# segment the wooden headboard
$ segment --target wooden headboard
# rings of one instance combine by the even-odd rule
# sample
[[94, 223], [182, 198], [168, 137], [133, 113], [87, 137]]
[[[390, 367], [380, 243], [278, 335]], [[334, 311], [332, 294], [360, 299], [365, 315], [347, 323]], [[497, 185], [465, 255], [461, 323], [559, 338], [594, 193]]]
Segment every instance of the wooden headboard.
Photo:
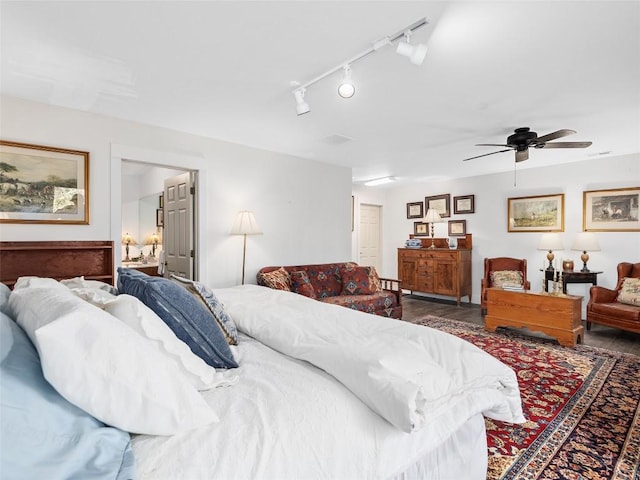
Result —
[[112, 241], [18, 241], [16, 242], [0, 242], [0, 281], [12, 288], [18, 278], [22, 276], [35, 276], [52, 278], [59, 280], [82, 276], [89, 280], [98, 280], [114, 285], [114, 245]]

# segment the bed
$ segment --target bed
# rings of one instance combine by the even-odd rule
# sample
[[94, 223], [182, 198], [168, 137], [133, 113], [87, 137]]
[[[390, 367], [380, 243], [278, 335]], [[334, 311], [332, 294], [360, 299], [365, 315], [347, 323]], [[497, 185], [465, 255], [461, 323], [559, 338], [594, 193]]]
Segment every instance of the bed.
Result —
[[[80, 414], [93, 429], [87, 435], [109, 437], [109, 447], [104, 447], [104, 437], [73, 450], [73, 468], [90, 467], [90, 478], [101, 478], [97, 466], [105, 466], [104, 478], [176, 479], [482, 479], [486, 478], [487, 450], [483, 415], [516, 423], [524, 422], [517, 382], [512, 370], [466, 342], [432, 329], [317, 302], [295, 294], [252, 285], [213, 289], [200, 285], [179, 285], [186, 280], [146, 279], [124, 270], [114, 280], [112, 242], [0, 242], [0, 278], [6, 286], [2, 304], [3, 334], [32, 339], [40, 364], [48, 385], [47, 398], [57, 395], [73, 417], [67, 423], [77, 424]], [[191, 286], [206, 290], [199, 302], [215, 299], [222, 322], [194, 343], [188, 342], [203, 332], [174, 330], [173, 353], [189, 344], [187, 355], [202, 351], [237, 367], [224, 368], [207, 358], [195, 378], [188, 380], [146, 343], [160, 343], [159, 336], [143, 338], [144, 331], [120, 327], [115, 306], [152, 311], [143, 292], [136, 298], [137, 288], [160, 289], [155, 300], [171, 310], [180, 302], [171, 295], [183, 295]], [[4, 452], [9, 434], [33, 437], [33, 423], [11, 410], [4, 395], [2, 401], [3, 472], [19, 468], [23, 477], [72, 478], [60, 461], [53, 465], [43, 455], [17, 451], [11, 465]], [[93, 346], [107, 342], [106, 324], [114, 327], [117, 347], [101, 345], [102, 364], [142, 365], [145, 379], [135, 378], [122, 387], [138, 367], [125, 369], [105, 385], [94, 385], [96, 374], [82, 380], [83, 389], [65, 384], [86, 362], [72, 360], [87, 338], [86, 329], [96, 328]], [[167, 420], [164, 409], [156, 413], [126, 389], [143, 382], [142, 396], [161, 388], [155, 397], [172, 404], [179, 415]], [[224, 339], [232, 355], [225, 357], [226, 348], [209, 340], [213, 335]], [[48, 342], [57, 329], [60, 344], [56, 350]], [[191, 313], [176, 323], [178, 329], [190, 322]], [[78, 323], [84, 335], [66, 333]], [[51, 251], [56, 251], [55, 263], [63, 268], [52, 268]], [[173, 378], [173, 388], [167, 389], [165, 376]], [[65, 428], [58, 414], [55, 429]], [[232, 327], [236, 345], [228, 343]], [[3, 387], [7, 376], [3, 359]], [[30, 281], [17, 279], [28, 276], [37, 277]], [[192, 335], [182, 343], [182, 335]]]

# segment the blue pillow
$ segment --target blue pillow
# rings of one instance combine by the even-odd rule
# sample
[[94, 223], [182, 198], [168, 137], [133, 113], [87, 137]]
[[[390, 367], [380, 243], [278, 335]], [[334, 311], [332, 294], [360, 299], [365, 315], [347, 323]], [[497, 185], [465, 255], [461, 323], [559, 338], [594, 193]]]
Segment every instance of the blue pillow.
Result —
[[128, 433], [105, 425], [63, 398], [44, 378], [37, 352], [24, 331], [7, 315], [0, 313], [0, 329], [2, 361], [0, 367], [2, 453], [0, 463], [1, 478], [22, 479], [48, 478], [71, 479], [115, 479], [123, 480], [135, 478], [134, 458]]
[[238, 366], [234, 358], [224, 335], [214, 318], [211, 312], [185, 289], [179, 285], [165, 278], [145, 275], [131, 274], [119, 268], [118, 289], [120, 293], [135, 296], [158, 315], [171, 329], [177, 337], [188, 345], [194, 354], [200, 357], [208, 364], [216, 368], [234, 368]]

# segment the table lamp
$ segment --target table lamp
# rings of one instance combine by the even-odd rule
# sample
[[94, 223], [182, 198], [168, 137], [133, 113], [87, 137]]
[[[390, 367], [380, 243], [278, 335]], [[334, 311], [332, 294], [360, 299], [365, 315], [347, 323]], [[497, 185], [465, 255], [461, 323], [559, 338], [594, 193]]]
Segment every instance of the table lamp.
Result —
[[589, 259], [588, 251], [600, 251], [600, 247], [596, 237], [592, 233], [588, 232], [580, 232], [576, 237], [573, 242], [572, 246], [572, 250], [582, 251], [581, 259], [583, 262], [583, 267], [580, 272], [587, 273], [591, 271], [587, 268], [587, 263]]
[[537, 248], [539, 250], [548, 250], [546, 257], [549, 262], [549, 264], [546, 270], [554, 270], [553, 261], [555, 256], [553, 252], [555, 250], [563, 250], [563, 244], [558, 234], [554, 233], [544, 233], [541, 238], [539, 244]]
[[126, 246], [125, 252], [126, 250], [126, 256], [124, 260], [122, 261], [126, 262], [130, 262], [131, 260], [129, 256], [129, 248], [130, 244], [137, 245], [137, 241], [128, 233], [125, 233], [122, 238], [122, 245]]
[[432, 208], [429, 208], [425, 216], [425, 222], [430, 224], [431, 234], [431, 241], [432, 239], [431, 245], [427, 248], [432, 249], [436, 248], [435, 247], [434, 240], [434, 223], [440, 223], [443, 221], [438, 211]]
[[153, 232], [145, 241], [145, 245], [151, 245], [152, 247], [151, 254], [150, 252], [150, 257], [155, 258], [155, 253], [160, 239], [157, 233]]

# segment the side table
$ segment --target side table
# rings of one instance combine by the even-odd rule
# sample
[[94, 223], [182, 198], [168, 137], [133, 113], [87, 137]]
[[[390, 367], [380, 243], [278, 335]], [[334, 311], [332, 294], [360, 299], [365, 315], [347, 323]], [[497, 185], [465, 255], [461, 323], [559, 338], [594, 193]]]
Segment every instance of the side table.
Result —
[[[567, 284], [573, 283], [575, 284], [579, 283], [586, 284], [597, 285], [597, 275], [604, 272], [598, 271], [591, 271], [587, 272], [575, 271], [562, 271], [563, 287], [563, 293], [567, 294]], [[544, 286], [545, 292], [548, 292], [548, 282], [551, 281], [557, 280], [559, 272], [558, 270], [548, 270], [544, 269], [545, 279]], [[554, 272], [556, 272], [556, 277], [554, 280]]]

